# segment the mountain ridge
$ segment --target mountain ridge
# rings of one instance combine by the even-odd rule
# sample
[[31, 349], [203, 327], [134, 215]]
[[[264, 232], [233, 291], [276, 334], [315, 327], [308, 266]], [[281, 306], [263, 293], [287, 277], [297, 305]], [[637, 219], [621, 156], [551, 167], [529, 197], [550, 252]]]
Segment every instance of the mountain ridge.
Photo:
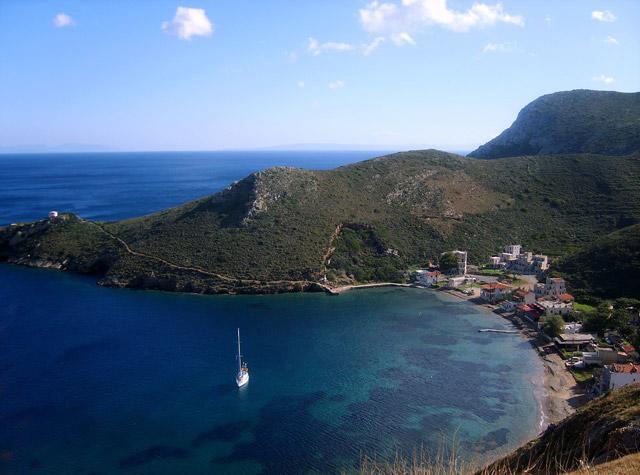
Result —
[[640, 150], [640, 93], [625, 93], [613, 91], [599, 91], [579, 89], [548, 94], [536, 99], [523, 108], [512, 125], [496, 137], [467, 155], [476, 158], [491, 159], [527, 155], [570, 153], [594, 153], [606, 155], [626, 155]]
[[594, 240], [602, 231], [613, 232], [620, 222], [640, 221], [640, 161], [635, 157], [604, 157], [596, 155], [565, 155], [479, 160], [432, 150], [397, 153], [329, 170], [317, 171], [279, 166], [252, 174], [218, 193], [147, 216], [110, 223], [94, 223], [69, 215], [67, 219], [21, 224], [0, 230], [0, 259], [28, 265], [40, 265], [97, 274], [104, 285], [209, 293], [244, 293], [319, 290], [321, 285], [406, 280], [406, 269], [436, 260], [440, 253], [457, 247], [468, 249], [472, 260], [478, 261], [499, 250], [506, 241], [519, 241], [528, 248], [559, 255]]

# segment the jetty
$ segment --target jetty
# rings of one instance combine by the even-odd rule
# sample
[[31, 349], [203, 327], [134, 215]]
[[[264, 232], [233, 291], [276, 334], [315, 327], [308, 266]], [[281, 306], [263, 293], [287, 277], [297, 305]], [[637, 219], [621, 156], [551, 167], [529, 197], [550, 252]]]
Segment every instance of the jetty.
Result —
[[494, 329], [480, 329], [479, 332], [484, 333], [495, 333], [510, 334], [514, 334], [518, 333], [518, 330], [514, 330]]

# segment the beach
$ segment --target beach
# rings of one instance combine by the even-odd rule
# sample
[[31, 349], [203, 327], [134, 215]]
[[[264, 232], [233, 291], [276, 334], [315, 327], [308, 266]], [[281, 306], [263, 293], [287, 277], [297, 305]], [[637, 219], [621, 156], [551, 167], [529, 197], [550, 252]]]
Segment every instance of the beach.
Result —
[[571, 414], [579, 407], [587, 401], [587, 397], [569, 370], [565, 366], [564, 361], [554, 349], [554, 345], [542, 334], [528, 322], [512, 314], [507, 314], [496, 312], [498, 306], [480, 302], [477, 294], [467, 295], [452, 289], [443, 289], [441, 291], [460, 299], [472, 301], [487, 310], [501, 316], [513, 324], [519, 331], [521, 336], [530, 343], [541, 359], [544, 370], [542, 378], [532, 378], [532, 383], [535, 387], [534, 393], [540, 405], [541, 414], [539, 431], [543, 431], [551, 424], [556, 424]]

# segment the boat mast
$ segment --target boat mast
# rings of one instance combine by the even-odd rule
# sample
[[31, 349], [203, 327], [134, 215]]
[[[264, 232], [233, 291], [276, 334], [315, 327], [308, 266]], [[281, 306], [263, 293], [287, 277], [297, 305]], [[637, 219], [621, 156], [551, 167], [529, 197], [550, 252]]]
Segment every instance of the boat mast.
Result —
[[240, 340], [240, 332], [238, 327], [237, 331], [237, 335], [238, 351], [238, 356], [239, 372], [241, 371], [242, 367], [241, 355]]

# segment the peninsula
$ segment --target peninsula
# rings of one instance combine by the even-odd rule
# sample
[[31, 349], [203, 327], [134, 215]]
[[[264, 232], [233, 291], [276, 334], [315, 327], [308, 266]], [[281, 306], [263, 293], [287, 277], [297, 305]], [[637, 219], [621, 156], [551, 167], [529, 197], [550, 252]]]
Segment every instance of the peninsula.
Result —
[[[524, 121], [518, 137], [533, 135], [539, 123], [561, 122], [564, 133], [578, 139], [585, 126], [608, 137], [615, 128], [618, 148], [625, 155], [613, 155], [609, 148], [598, 149], [591, 143], [566, 149], [551, 146], [557, 135], [550, 134], [541, 154], [487, 160], [431, 150], [397, 153], [327, 171], [277, 167], [254, 173], [218, 193], [147, 216], [115, 222], [90, 222], [67, 212], [32, 223], [15, 223], [0, 229], [0, 260], [30, 266], [47, 267], [96, 275], [101, 285], [199, 293], [270, 293], [296, 291], [319, 291], [347, 285], [381, 282], [407, 282], [410, 269], [434, 263], [444, 250], [467, 249], [470, 261], [482, 262], [509, 240], [558, 258], [588, 249], [604, 236], [617, 231], [640, 222], [640, 155], [637, 138], [640, 133], [640, 93], [630, 94], [579, 90], [548, 95], [525, 108], [519, 117], [536, 114], [537, 121]], [[566, 106], [589, 99], [590, 108]], [[491, 142], [480, 150], [491, 150]]]

